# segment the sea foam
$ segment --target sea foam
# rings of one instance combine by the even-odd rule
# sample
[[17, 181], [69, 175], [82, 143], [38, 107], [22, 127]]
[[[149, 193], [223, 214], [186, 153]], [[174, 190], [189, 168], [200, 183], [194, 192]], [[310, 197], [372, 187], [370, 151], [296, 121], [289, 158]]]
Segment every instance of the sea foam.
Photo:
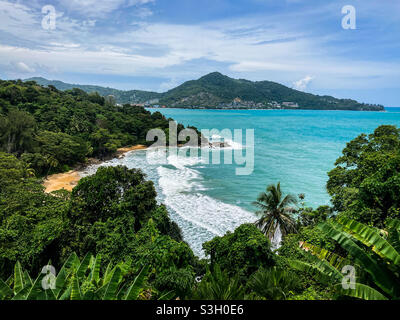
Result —
[[149, 157], [152, 163], [157, 163], [157, 157], [164, 157], [160, 152], [145, 150], [147, 151], [136, 151], [129, 153], [122, 159], [115, 159], [87, 168], [82, 175], [87, 176], [95, 173], [100, 166], [111, 166], [124, 165], [128, 167], [141, 169], [155, 185], [158, 195], [157, 199], [159, 203], [166, 204], [172, 220], [180, 226], [184, 239], [191, 247], [195, 254], [201, 257], [205, 256], [202, 247], [203, 243], [211, 240], [216, 236], [222, 236], [229, 231], [233, 231], [243, 223], [254, 222], [256, 218], [254, 214], [235, 205], [226, 203], [218, 199], [212, 197], [212, 191], [204, 187], [202, 174], [196, 168], [203, 167], [202, 157], [191, 157], [174, 154], [167, 156], [167, 164], [149, 164]]

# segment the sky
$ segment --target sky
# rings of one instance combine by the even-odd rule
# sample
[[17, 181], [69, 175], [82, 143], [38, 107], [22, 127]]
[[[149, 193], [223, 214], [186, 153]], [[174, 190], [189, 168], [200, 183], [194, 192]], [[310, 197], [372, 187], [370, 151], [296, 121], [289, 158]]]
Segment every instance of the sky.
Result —
[[[59, 80], [70, 83], [100, 85], [126, 90], [136, 89], [163, 92], [179, 85], [188, 80], [196, 79], [208, 73], [216, 71], [232, 77], [256, 81], [267, 80], [278, 82], [295, 89], [316, 94], [326, 94], [341, 98], [352, 98], [361, 102], [381, 104], [387, 107], [400, 107], [400, 1], [394, 0], [204, 0], [0, 0], [0, 79], [22, 79], [39, 76], [52, 80]], [[342, 10], [346, 6], [353, 6], [354, 15]], [[343, 28], [353, 22], [352, 28]]]

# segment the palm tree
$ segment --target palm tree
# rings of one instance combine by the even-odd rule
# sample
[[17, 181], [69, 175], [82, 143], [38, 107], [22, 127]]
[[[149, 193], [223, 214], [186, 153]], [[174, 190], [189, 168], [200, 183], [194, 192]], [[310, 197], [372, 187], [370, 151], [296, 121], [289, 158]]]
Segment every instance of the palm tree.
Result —
[[278, 267], [273, 267], [269, 269], [260, 268], [260, 269], [252, 275], [248, 283], [249, 287], [260, 297], [264, 298], [268, 300], [286, 300], [290, 294], [300, 288], [300, 284], [299, 279], [295, 274], [289, 273], [289, 271], [277, 268]]
[[253, 205], [260, 209], [255, 213], [261, 217], [256, 223], [257, 227], [272, 241], [278, 229], [280, 230], [282, 236], [286, 236], [287, 234], [296, 232], [296, 225], [295, 221], [291, 215], [295, 210], [293, 206], [297, 204], [297, 198], [290, 194], [283, 196], [279, 182], [277, 186], [273, 185], [268, 186], [265, 192], [261, 193]]
[[46, 179], [47, 179], [51, 169], [53, 168], [53, 169], [59, 166], [59, 162], [58, 161], [55, 157], [46, 155], [45, 158], [46, 163], [49, 167], [48, 166], [48, 170], [46, 174]]
[[35, 177], [36, 173], [35, 175], [35, 171], [32, 167], [31, 169], [31, 163], [25, 163], [27, 164], [23, 164], [26, 176], [29, 177]]

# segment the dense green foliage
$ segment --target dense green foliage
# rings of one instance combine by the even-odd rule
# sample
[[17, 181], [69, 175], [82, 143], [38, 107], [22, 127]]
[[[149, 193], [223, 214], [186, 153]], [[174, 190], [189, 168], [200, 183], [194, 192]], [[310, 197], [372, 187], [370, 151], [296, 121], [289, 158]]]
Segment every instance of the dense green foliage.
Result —
[[[124, 167], [100, 168], [96, 175], [81, 180], [72, 193], [62, 191], [51, 194], [44, 193], [40, 180], [29, 176], [29, 170], [24, 167], [24, 163], [11, 155], [0, 153], [0, 174], [2, 181], [0, 192], [0, 278], [6, 279], [18, 261], [26, 268], [28, 273], [36, 272], [50, 260], [56, 265], [61, 266], [74, 251], [81, 259], [89, 252], [95, 252], [101, 255], [103, 262], [117, 264], [124, 261], [134, 261], [138, 264], [148, 266], [156, 273], [152, 275], [151, 280], [158, 276], [156, 283], [162, 288], [166, 287], [162, 279], [171, 268], [186, 274], [186, 282], [177, 294], [185, 294], [194, 282], [195, 273], [202, 270], [202, 266], [186, 243], [182, 241], [179, 227], [171, 221], [164, 206], [158, 205], [155, 199], [156, 194], [152, 183], [145, 180], [143, 174], [137, 170], [129, 170]], [[180, 277], [175, 282], [182, 281]]]
[[[143, 108], [129, 105], [117, 106], [109, 102], [97, 93], [87, 93], [79, 89], [74, 89], [63, 92], [51, 86], [47, 88], [39, 86], [34, 82], [10, 81], [0, 81], [0, 151], [12, 153], [21, 158], [33, 167], [38, 175], [45, 175], [51, 172], [67, 171], [71, 165], [84, 162], [87, 157], [91, 156], [103, 159], [112, 155], [121, 147], [139, 144], [148, 145], [154, 143], [146, 141], [147, 132], [151, 129], [159, 128], [167, 132], [170, 122], [158, 112], [152, 114]], [[178, 125], [178, 130], [184, 129], [182, 125]]]
[[50, 258], [57, 256], [57, 250], [51, 245], [59, 236], [64, 227], [62, 215], [68, 204], [65, 199], [69, 197], [62, 192], [54, 196], [44, 193], [41, 181], [33, 178], [23, 162], [18, 160], [12, 155], [0, 153], [0, 176], [1, 180], [0, 189], [0, 278], [8, 275], [17, 261], [21, 262], [23, 266], [30, 269], [29, 271], [37, 270], [47, 263]]
[[255, 294], [259, 297], [269, 300], [285, 300], [296, 291], [301, 287], [300, 282], [298, 277], [288, 271], [274, 267], [269, 269], [260, 269], [255, 273], [251, 277], [248, 285]]
[[58, 273], [50, 266], [44, 267], [39, 275], [34, 279], [31, 278], [28, 272], [23, 270], [19, 262], [15, 263], [14, 274], [5, 282], [0, 279], [0, 300], [101, 300], [136, 300], [140, 299], [148, 276], [148, 268], [146, 267], [139, 269], [135, 272], [135, 268], [131, 262], [120, 263], [113, 267], [110, 263], [105, 270], [101, 265], [101, 255], [94, 256], [87, 254], [81, 261], [74, 252], [66, 261]]
[[400, 213], [400, 130], [393, 126], [381, 126], [368, 136], [363, 134], [349, 143], [343, 151], [343, 156], [336, 161], [336, 168], [329, 172], [329, 179], [327, 188], [332, 197], [334, 209], [343, 215], [364, 223], [383, 228], [386, 218], [398, 218]]
[[126, 91], [105, 87], [91, 85], [87, 85], [71, 84], [60, 81], [53, 81], [38, 77], [33, 78], [27, 79], [24, 81], [34, 81], [43, 86], [53, 86], [59, 90], [65, 91], [70, 90], [77, 88], [84, 91], [88, 93], [92, 93], [96, 92], [103, 97], [112, 96], [115, 98], [116, 102], [121, 104], [142, 103], [155, 99], [159, 99], [161, 95], [160, 93], [137, 90], [132, 90]]
[[239, 275], [241, 279], [245, 280], [260, 267], [268, 267], [274, 265], [274, 255], [271, 253], [269, 240], [252, 224], [244, 224], [236, 229], [233, 233], [229, 232], [224, 237], [217, 237], [203, 245], [206, 254], [210, 256], [210, 261], [212, 266], [217, 265], [230, 276]]
[[225, 272], [216, 264], [212, 269], [208, 271], [202, 280], [194, 289], [191, 298], [195, 300], [243, 300], [245, 297], [245, 287], [241, 284], [240, 277], [237, 275], [230, 276]]

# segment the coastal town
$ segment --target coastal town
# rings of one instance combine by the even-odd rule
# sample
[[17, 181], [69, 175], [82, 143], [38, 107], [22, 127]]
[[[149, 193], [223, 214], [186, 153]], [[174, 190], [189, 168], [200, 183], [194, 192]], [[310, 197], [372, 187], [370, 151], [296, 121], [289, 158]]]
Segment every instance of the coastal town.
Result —
[[[253, 101], [244, 101], [239, 98], [235, 98], [232, 102], [228, 103], [221, 103], [217, 105], [214, 109], [295, 109], [299, 108], [298, 103], [294, 102], [284, 102], [280, 103], [276, 101], [267, 102], [261, 103], [257, 103]], [[136, 106], [148, 108], [168, 108], [168, 106], [159, 104], [159, 99], [152, 99], [154, 100], [147, 101], [143, 103], [131, 103], [131, 106]], [[190, 109], [207, 109], [207, 107], [194, 105], [192, 106], [185, 106], [185, 108]], [[117, 104], [117, 106], [122, 106], [122, 104]]]

